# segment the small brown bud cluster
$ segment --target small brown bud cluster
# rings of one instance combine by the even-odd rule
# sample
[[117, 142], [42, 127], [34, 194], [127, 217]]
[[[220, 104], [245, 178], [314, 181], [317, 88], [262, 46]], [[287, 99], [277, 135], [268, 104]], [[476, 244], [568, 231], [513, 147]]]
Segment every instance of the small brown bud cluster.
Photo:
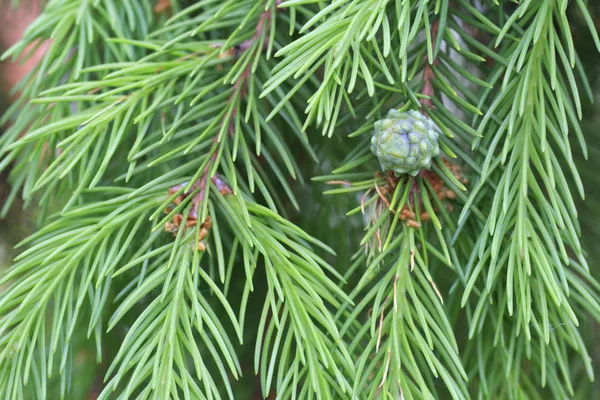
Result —
[[[179, 213], [173, 215], [171, 221], [165, 223], [165, 231], [171, 232], [175, 235], [181, 228], [195, 227], [198, 223], [198, 207], [205, 195], [206, 187], [206, 177], [202, 177], [191, 189], [201, 189], [191, 200], [192, 207], [185, 221], [183, 215]], [[200, 226], [197, 248], [200, 252], [206, 250], [206, 245], [204, 240], [212, 226], [211, 216], [207, 216]], [[211, 178], [212, 185], [213, 183], [222, 196], [233, 194], [232, 190], [220, 176], [216, 175]], [[169, 206], [164, 211], [165, 214], [172, 212], [174, 206], [179, 206], [190, 193], [182, 193], [173, 200], [173, 206]], [[169, 189], [169, 195], [173, 195], [189, 183], [185, 182]]]
[[[426, 179], [430, 184], [439, 200], [452, 199], [456, 198], [456, 193], [446, 187], [443, 181], [435, 172], [428, 170], [421, 170], [419, 174], [422, 179]], [[387, 184], [378, 188], [377, 189], [383, 202], [389, 207], [390, 205], [389, 200], [385, 197], [389, 194], [393, 194], [399, 179], [389, 172], [385, 177], [378, 173], [379, 176], [387, 180]], [[415, 213], [411, 209], [407, 203], [397, 217], [409, 226], [415, 228], [420, 228], [420, 224], [417, 220]], [[456, 165], [445, 159], [442, 160], [448, 169], [455, 176], [457, 180], [464, 184], [469, 182], [462, 174], [460, 166]], [[428, 212], [422, 211], [419, 216], [421, 222], [432, 220]], [[445, 205], [449, 211], [453, 211], [453, 205], [447, 202]]]
[[[165, 231], [172, 232], [174, 236], [183, 226], [183, 229], [196, 226], [197, 222], [197, 219], [190, 216], [188, 216], [187, 220], [183, 224], [183, 216], [180, 214], [175, 214], [173, 217], [171, 222], [165, 222]], [[206, 251], [206, 246], [205, 239], [208, 233], [212, 226], [212, 221], [210, 216], [207, 216], [204, 221], [200, 226], [200, 228], [197, 247], [199, 251]], [[166, 208], [165, 213], [171, 212], [170, 210]]]
[[[405, 205], [398, 218], [406, 223], [410, 227], [419, 228], [421, 223], [417, 222], [415, 213], [411, 211]], [[425, 212], [421, 212], [420, 217], [421, 221], [427, 221], [431, 219], [429, 213]]]

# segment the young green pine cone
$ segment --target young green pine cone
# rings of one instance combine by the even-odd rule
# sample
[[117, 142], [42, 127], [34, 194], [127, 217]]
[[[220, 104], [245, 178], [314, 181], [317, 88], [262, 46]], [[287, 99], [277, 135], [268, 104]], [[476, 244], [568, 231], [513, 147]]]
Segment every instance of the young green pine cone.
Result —
[[378, 158], [383, 171], [393, 171], [398, 175], [406, 173], [414, 177], [422, 168], [429, 168], [431, 164], [431, 159], [439, 154], [438, 135], [434, 122], [429, 118], [416, 111], [400, 112], [392, 108], [385, 119], [377, 121], [374, 125], [374, 132], [371, 142], [371, 149]]

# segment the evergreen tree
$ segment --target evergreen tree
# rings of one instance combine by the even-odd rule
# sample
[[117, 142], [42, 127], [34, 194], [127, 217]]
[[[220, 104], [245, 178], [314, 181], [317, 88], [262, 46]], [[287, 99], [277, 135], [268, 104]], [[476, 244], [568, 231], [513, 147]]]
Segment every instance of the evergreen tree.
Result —
[[[583, 180], [596, 165], [579, 162], [589, 156], [581, 121], [593, 92], [576, 49], [579, 38], [595, 43], [584, 49], [595, 62], [600, 45], [591, 7], [583, 0], [479, 0], [49, 0], [18, 43], [4, 53], [4, 58], [33, 57], [37, 48], [46, 47], [40, 62], [16, 88], [21, 94], [1, 118], [9, 127], [0, 137], [0, 170], [9, 174], [11, 188], [1, 209], [4, 217], [19, 198], [38, 228], [19, 245], [19, 254], [0, 282], [0, 399], [82, 399], [97, 390], [99, 399], [237, 399], [265, 397], [287, 399], [537, 399], [594, 398], [593, 324], [600, 323], [600, 285], [592, 276], [600, 271], [585, 250], [577, 208], [584, 195]], [[598, 147], [590, 147], [590, 158], [597, 163]], [[593, 210], [594, 198], [583, 204]]]

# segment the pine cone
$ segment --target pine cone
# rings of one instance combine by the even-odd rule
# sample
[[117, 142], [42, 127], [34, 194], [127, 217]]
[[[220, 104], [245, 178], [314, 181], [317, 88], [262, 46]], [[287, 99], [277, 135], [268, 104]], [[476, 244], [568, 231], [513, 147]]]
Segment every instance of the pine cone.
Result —
[[374, 125], [374, 132], [371, 142], [371, 149], [378, 158], [383, 171], [392, 171], [398, 175], [406, 173], [414, 177], [422, 168], [429, 168], [431, 164], [431, 159], [439, 154], [438, 135], [434, 122], [429, 118], [416, 111], [400, 112], [392, 108], [385, 119], [377, 121]]

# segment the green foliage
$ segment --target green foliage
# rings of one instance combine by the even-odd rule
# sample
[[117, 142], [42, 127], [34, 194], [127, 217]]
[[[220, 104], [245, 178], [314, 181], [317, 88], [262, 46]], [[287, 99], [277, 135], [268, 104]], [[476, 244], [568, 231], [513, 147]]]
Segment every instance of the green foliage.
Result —
[[[98, 365], [89, 373], [101, 388], [100, 398], [217, 399], [249, 396], [235, 380], [249, 380], [263, 392], [284, 399], [467, 398], [587, 398], [582, 375], [593, 381], [595, 369], [581, 325], [600, 320], [600, 285], [593, 278], [595, 265], [587, 263], [576, 205], [584, 193], [577, 157], [589, 154], [580, 122], [585, 106], [581, 95], [594, 96], [575, 48], [574, 34], [589, 35], [600, 50], [594, 21], [584, 0], [494, 1], [484, 7], [474, 0], [286, 0], [170, 0], [168, 11], [156, 12], [147, 0], [53, 0], [5, 57], [25, 56], [48, 39], [50, 45], [39, 66], [19, 85], [20, 96], [1, 120], [12, 124], [0, 138], [0, 170], [10, 171], [12, 190], [1, 210], [5, 216], [16, 197], [39, 210], [39, 230], [19, 245], [23, 249], [2, 279], [0, 298], [0, 398], [73, 398], [93, 382], [77, 383], [82, 357], [94, 354]], [[414, 177], [383, 172], [369, 147], [374, 126], [390, 109], [417, 110], [429, 116], [439, 128], [440, 155]], [[325, 184], [324, 198], [313, 191]]]

